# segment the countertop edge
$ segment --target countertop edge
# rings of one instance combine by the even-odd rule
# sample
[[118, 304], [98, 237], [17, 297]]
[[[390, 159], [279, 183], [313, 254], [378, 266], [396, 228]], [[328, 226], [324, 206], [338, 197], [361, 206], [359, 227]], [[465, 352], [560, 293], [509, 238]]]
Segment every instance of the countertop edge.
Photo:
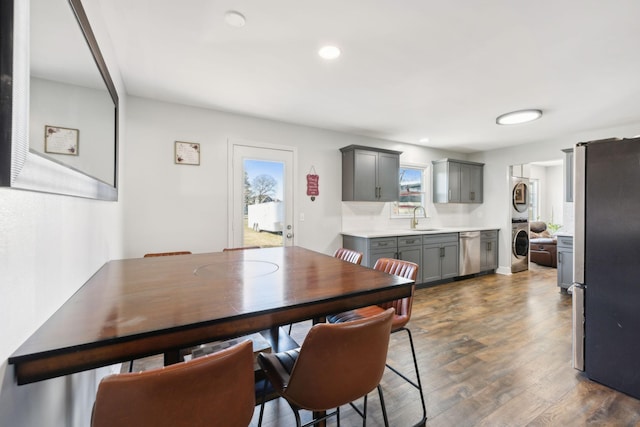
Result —
[[421, 235], [432, 235], [473, 231], [499, 230], [501, 227], [493, 226], [484, 226], [482, 227], [445, 227], [427, 230], [414, 229], [404, 230], [373, 230], [351, 231], [341, 231], [340, 235], [347, 236], [365, 238], [390, 237], [398, 236]]

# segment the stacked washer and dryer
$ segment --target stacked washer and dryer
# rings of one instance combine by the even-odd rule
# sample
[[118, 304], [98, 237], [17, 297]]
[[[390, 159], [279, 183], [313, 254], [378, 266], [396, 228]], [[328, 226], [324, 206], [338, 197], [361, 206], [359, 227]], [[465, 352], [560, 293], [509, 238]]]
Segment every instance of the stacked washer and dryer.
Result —
[[529, 179], [520, 177], [511, 177], [512, 190], [511, 194], [512, 200], [511, 218], [512, 220], [512, 239], [511, 244], [512, 248], [511, 269], [512, 273], [523, 271], [528, 269], [529, 263]]

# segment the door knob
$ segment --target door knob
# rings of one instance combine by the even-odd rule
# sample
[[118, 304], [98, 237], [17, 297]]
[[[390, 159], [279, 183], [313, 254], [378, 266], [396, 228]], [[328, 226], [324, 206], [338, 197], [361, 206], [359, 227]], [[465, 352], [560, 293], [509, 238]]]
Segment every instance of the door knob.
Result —
[[286, 234], [286, 236], [289, 240], [290, 239], [293, 237], [293, 234], [289, 232], [289, 233]]

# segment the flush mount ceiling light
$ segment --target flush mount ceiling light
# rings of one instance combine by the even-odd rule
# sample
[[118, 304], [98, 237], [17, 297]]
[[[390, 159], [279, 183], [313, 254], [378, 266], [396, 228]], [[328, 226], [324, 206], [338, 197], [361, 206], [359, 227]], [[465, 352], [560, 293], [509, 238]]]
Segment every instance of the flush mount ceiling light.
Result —
[[508, 125], [525, 123], [533, 121], [541, 117], [542, 115], [542, 111], [537, 109], [525, 109], [527, 110], [522, 110], [506, 113], [496, 118], [496, 123], [500, 125]]
[[242, 27], [245, 25], [246, 21], [244, 15], [239, 12], [235, 11], [227, 11], [225, 14], [225, 22], [229, 25], [235, 27]]
[[424, 138], [419, 139], [419, 142], [425, 144], [429, 142], [429, 138], [426, 137]]
[[335, 46], [327, 45], [328, 46], [324, 46], [318, 51], [318, 55], [322, 58], [328, 60], [336, 59], [340, 56], [341, 52], [339, 48]]

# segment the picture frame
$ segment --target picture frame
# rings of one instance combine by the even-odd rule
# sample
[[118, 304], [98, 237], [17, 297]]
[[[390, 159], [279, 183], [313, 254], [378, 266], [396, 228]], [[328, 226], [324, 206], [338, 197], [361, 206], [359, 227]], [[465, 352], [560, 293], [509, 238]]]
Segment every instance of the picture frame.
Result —
[[527, 203], [526, 184], [525, 184], [521, 182], [517, 184], [516, 184], [513, 191], [513, 195], [514, 203], [517, 204], [525, 204]]
[[200, 165], [200, 144], [191, 142], [175, 141], [175, 145], [174, 158], [176, 164], [191, 165]]
[[45, 153], [79, 156], [79, 129], [68, 128], [57, 126], [45, 125], [44, 138], [44, 149]]

